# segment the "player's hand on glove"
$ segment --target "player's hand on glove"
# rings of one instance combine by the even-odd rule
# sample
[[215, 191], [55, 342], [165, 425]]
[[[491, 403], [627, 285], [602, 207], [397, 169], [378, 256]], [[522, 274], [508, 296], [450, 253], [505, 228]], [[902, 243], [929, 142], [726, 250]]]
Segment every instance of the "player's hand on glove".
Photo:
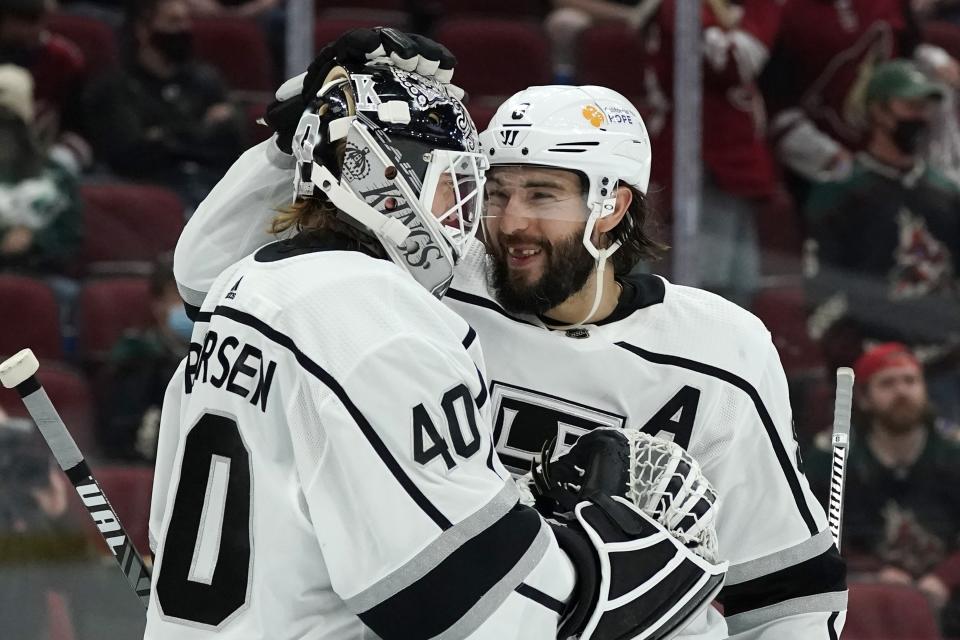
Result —
[[291, 140], [307, 102], [318, 93], [332, 68], [339, 65], [350, 64], [380, 63], [393, 65], [403, 70], [417, 73], [446, 85], [449, 93], [460, 98], [464, 91], [450, 83], [453, 75], [456, 59], [445, 46], [418, 34], [406, 33], [390, 28], [378, 27], [354, 29], [345, 33], [322, 49], [311, 64], [306, 72], [288, 80], [277, 90], [274, 102], [268, 106], [264, 119], [265, 123], [278, 134], [278, 146], [287, 153], [291, 153]]
[[616, 429], [600, 428], [582, 436], [568, 452], [553, 460], [555, 440], [545, 444], [540, 463], [532, 469], [531, 488], [537, 509], [544, 515], [562, 519], [584, 500], [597, 500], [598, 496], [617, 496], [625, 498], [662, 525], [673, 535], [699, 555], [712, 561], [717, 558], [717, 545], [714, 525], [718, 508], [717, 494], [704, 476], [698, 463], [680, 446], [668, 441], [653, 437], [633, 429]]

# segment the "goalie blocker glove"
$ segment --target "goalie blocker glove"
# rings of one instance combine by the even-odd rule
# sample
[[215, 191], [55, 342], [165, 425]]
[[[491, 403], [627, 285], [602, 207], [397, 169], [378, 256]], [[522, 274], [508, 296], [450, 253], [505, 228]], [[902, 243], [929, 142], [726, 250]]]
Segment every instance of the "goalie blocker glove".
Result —
[[578, 568], [577, 592], [563, 618], [558, 636], [561, 640], [577, 634], [583, 640], [627, 639], [660, 640], [675, 636], [714, 599], [721, 588], [728, 563], [716, 561], [715, 520], [716, 496], [696, 464], [680, 446], [631, 430], [598, 429], [581, 437], [569, 452], [552, 462], [554, 441], [545, 446], [541, 463], [521, 484], [533, 482], [532, 496], [538, 509], [551, 519], [557, 541]]
[[392, 28], [379, 27], [354, 29], [346, 32], [336, 40], [324, 46], [304, 73], [289, 79], [277, 90], [274, 102], [269, 105], [263, 120], [277, 135], [277, 146], [290, 155], [293, 135], [304, 110], [322, 88], [324, 80], [335, 66], [374, 63], [389, 64], [434, 80], [448, 86], [448, 90], [459, 99], [463, 97], [463, 91], [451, 84], [456, 59], [446, 47], [419, 34], [405, 33]]

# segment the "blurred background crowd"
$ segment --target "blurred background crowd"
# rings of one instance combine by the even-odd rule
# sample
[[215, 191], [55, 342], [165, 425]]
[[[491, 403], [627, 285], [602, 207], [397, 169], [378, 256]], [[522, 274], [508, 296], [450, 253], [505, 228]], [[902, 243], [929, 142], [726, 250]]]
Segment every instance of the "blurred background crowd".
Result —
[[[855, 366], [857, 380], [844, 547], [853, 581], [846, 638], [960, 638], [960, 461], [960, 0], [956, 0], [702, 0], [702, 180], [696, 282], [757, 313], [773, 334], [789, 379], [797, 433], [811, 482], [826, 500], [835, 367]], [[284, 75], [287, 0], [1, 0], [0, 5], [0, 357], [29, 345], [42, 360], [40, 377], [142, 551], [146, 551], [152, 468], [164, 386], [187, 347], [191, 329], [172, 276], [171, 253], [184, 222], [242, 149], [271, 135], [258, 121]], [[527, 86], [552, 83], [603, 84], [628, 96], [643, 114], [654, 149], [652, 188], [663, 239], [669, 242], [672, 214], [674, 106], [685, 98], [674, 85], [675, 0], [317, 0], [313, 36], [317, 49], [352, 27], [383, 25], [424, 33], [447, 45], [459, 59], [454, 81], [468, 92], [471, 115], [482, 130], [504, 98]], [[7, 638], [65, 640], [101, 637], [107, 620], [114, 638], [137, 637], [140, 607], [103, 559], [102, 546], [12, 393], [0, 394], [0, 627]], [[670, 261], [643, 267], [671, 277]]]

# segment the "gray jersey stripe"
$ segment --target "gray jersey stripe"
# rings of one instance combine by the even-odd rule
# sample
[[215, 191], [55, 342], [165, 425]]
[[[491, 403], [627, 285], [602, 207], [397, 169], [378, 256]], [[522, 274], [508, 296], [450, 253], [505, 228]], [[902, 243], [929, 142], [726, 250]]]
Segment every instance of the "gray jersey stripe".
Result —
[[818, 556], [830, 549], [833, 543], [832, 537], [829, 529], [825, 530], [797, 545], [760, 558], [731, 566], [727, 574], [725, 582], [726, 587], [747, 582], [801, 563]]
[[421, 579], [454, 552], [463, 544], [505, 516], [519, 500], [519, 491], [511, 478], [504, 485], [501, 491], [483, 507], [460, 522], [442, 532], [435, 541], [412, 559], [372, 586], [345, 601], [351, 611], [367, 611]]
[[812, 613], [823, 613], [828, 616], [836, 611], [846, 611], [848, 595], [846, 591], [812, 595], [788, 600], [777, 604], [731, 616], [726, 617], [728, 631], [731, 636], [759, 627], [770, 622], [791, 616]]

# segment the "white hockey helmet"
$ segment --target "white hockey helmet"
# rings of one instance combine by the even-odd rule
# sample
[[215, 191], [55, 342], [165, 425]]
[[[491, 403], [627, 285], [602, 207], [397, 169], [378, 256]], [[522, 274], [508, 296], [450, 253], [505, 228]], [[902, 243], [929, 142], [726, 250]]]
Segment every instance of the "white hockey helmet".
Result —
[[624, 96], [610, 89], [597, 86], [536, 86], [517, 93], [500, 106], [487, 128], [480, 136], [481, 144], [492, 168], [501, 165], [533, 165], [578, 171], [588, 179], [587, 205], [590, 211], [589, 232], [597, 219], [614, 212], [617, 183], [628, 184], [644, 194], [648, 188], [652, 155], [648, 133], [639, 112]]

